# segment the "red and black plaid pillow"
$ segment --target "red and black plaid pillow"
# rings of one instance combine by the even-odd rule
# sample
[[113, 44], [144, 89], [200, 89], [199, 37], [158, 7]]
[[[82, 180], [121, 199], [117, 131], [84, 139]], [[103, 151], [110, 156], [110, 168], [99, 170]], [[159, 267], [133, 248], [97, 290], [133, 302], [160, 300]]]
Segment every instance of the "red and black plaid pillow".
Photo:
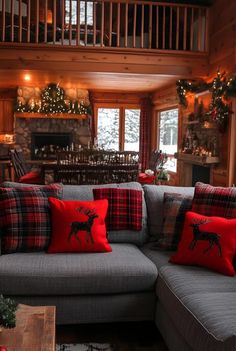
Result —
[[236, 187], [216, 187], [206, 184], [198, 182], [195, 186], [195, 190], [192, 205], [192, 211], [203, 215], [210, 216], [215, 216], [222, 217], [230, 219], [236, 218]]
[[50, 217], [50, 207], [48, 201], [48, 197], [59, 197], [61, 192], [62, 187], [58, 184], [54, 184], [49, 186], [41, 187], [34, 186], [30, 187], [8, 188], [0, 188], [0, 227], [2, 235], [2, 253], [24, 252], [37, 251], [42, 251], [46, 249], [49, 243], [51, 230]]
[[95, 200], [104, 199], [108, 199], [109, 206], [108, 207], [108, 212], [106, 218], [106, 225], [108, 230], [128, 230], [140, 231], [142, 228], [142, 191], [133, 189], [109, 188], [97, 188], [93, 190], [94, 198]]

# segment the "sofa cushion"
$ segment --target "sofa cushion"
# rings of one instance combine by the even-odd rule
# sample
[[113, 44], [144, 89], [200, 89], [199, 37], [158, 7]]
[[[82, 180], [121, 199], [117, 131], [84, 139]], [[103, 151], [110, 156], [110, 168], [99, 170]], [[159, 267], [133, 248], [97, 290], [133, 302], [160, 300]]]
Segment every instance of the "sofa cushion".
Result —
[[228, 277], [196, 267], [173, 266], [169, 265], [161, 268], [159, 274], [157, 285], [157, 291], [158, 299], [165, 309], [175, 326], [190, 346], [192, 350], [198, 351], [235, 350], [236, 320], [236, 278]]
[[170, 256], [175, 252], [173, 251], [166, 251], [160, 250], [152, 241], [151, 243], [147, 243], [145, 244], [140, 248], [143, 253], [155, 264], [158, 270], [163, 266], [166, 265], [172, 265], [169, 261]]
[[65, 252], [110, 252], [111, 248], [107, 241], [105, 219], [107, 213], [108, 203], [107, 199], [91, 201], [76, 201], [62, 200], [51, 198], [49, 198], [49, 202], [51, 210], [52, 233], [50, 243], [48, 249], [48, 253]]
[[[65, 200], [70, 200], [91, 201], [94, 199], [93, 194], [93, 188], [118, 188], [125, 189], [123, 188], [142, 190], [142, 186], [137, 182], [128, 182], [126, 183], [113, 184], [93, 185], [64, 185], [62, 199]], [[142, 229], [139, 231], [124, 230], [120, 230], [108, 231], [108, 241], [116, 243], [133, 243], [137, 245], [141, 245], [148, 240], [147, 229], [147, 215], [146, 204], [144, 200], [144, 195], [143, 193], [142, 210]], [[19, 183], [13, 182], [4, 182], [2, 186], [13, 187], [19, 186]]]
[[226, 219], [221, 217], [205, 216], [190, 211], [186, 213], [184, 225], [180, 243], [179, 243], [177, 252], [170, 258], [170, 262], [179, 264], [192, 265], [197, 265], [209, 268], [223, 274], [233, 276], [235, 272], [233, 265], [233, 261], [236, 250], [236, 219]]
[[145, 198], [146, 202], [148, 217], [148, 229], [150, 237], [150, 240], [155, 241], [159, 239], [162, 235], [163, 211], [163, 198], [165, 192], [171, 192], [176, 193], [193, 196], [194, 192], [194, 187], [179, 187], [159, 185], [143, 185], [144, 193]]
[[18, 253], [0, 256], [0, 290], [2, 294], [11, 295], [61, 295], [108, 294], [149, 291], [153, 291], [157, 277], [157, 271], [156, 267], [139, 249], [136, 245], [130, 244], [117, 244], [111, 244], [112, 249], [112, 253], [63, 253], [59, 254], [35, 253]]
[[57, 184], [53, 185], [50, 185], [43, 188], [37, 186], [13, 188], [0, 188], [0, 226], [2, 233], [2, 252], [5, 253], [22, 252], [39, 251], [46, 250], [48, 246], [51, 232], [50, 207], [49, 208], [48, 197], [56, 197], [60, 196], [61, 190], [61, 186]]
[[227, 218], [236, 218], [236, 187], [216, 187], [206, 184], [198, 182], [195, 186], [195, 190], [194, 195], [192, 206], [192, 211], [201, 214], [208, 216], [217, 216]]
[[108, 230], [124, 230], [128, 229], [138, 231], [142, 230], [142, 190], [131, 189], [109, 188], [99, 188], [97, 189], [93, 189], [94, 198], [95, 200], [104, 199], [108, 199], [108, 212], [106, 218], [106, 224]]
[[187, 195], [175, 193], [164, 193], [163, 208], [163, 218], [162, 237], [158, 241], [156, 246], [164, 250], [177, 250], [178, 243], [179, 243], [184, 223], [185, 215], [187, 211], [191, 210], [192, 202], [192, 195]]

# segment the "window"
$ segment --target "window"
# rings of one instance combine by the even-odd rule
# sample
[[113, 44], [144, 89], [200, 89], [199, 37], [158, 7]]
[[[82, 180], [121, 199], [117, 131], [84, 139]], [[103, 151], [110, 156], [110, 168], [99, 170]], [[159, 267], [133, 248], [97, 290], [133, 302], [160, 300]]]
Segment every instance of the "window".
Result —
[[[77, 25], [77, 4], [80, 3], [80, 24], [85, 24], [85, 15], [86, 5], [87, 7], [87, 25], [93, 25], [93, 2], [91, 1], [86, 1], [88, 2], [83, 1], [77, 2], [77, 0], [66, 0], [65, 3], [65, 13], [66, 11], [65, 19], [65, 23], [68, 24], [70, 23], [70, 16], [71, 18], [71, 24]], [[71, 10], [70, 7], [70, 3], [71, 5]]]
[[159, 147], [157, 147], [168, 155], [168, 160], [165, 166], [169, 171], [177, 172], [176, 171], [177, 162], [174, 157], [174, 153], [177, 152], [178, 129], [178, 109], [170, 109], [172, 110], [167, 110], [160, 112], [159, 117], [159, 133], [158, 137], [159, 143]]
[[116, 150], [135, 151], [139, 151], [139, 135], [140, 113], [140, 109], [129, 109], [121, 107], [115, 108], [103, 108], [101, 107], [97, 109], [97, 144], [99, 148]]

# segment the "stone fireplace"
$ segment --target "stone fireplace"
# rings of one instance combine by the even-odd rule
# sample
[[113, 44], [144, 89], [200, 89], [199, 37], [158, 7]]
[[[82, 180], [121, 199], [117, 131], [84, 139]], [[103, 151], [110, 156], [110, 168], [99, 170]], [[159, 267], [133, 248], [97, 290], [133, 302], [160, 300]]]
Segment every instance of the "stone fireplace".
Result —
[[[55, 152], [57, 148], [64, 148], [71, 147], [75, 150], [79, 149], [80, 146], [88, 146], [91, 140], [90, 123], [89, 118], [83, 119], [75, 119], [66, 117], [64, 118], [44, 117], [40, 118], [20, 117], [15, 117], [15, 139], [16, 141], [15, 148], [21, 148], [26, 159], [55, 159]], [[45, 149], [49, 150], [49, 156], [45, 156], [43, 152]]]
[[72, 139], [72, 133], [31, 133], [31, 159], [33, 160], [50, 159], [55, 159], [56, 153], [56, 152], [68, 149], [73, 149], [74, 145]]

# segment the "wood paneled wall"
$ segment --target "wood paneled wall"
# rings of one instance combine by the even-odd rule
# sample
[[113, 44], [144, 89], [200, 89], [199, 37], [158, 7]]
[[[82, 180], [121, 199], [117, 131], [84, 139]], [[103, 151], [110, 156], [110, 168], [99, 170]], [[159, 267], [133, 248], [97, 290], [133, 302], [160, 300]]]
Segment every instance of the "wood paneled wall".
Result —
[[213, 4], [210, 9], [209, 41], [210, 45], [210, 53], [209, 57], [210, 67], [210, 72], [213, 76], [218, 68], [226, 70], [228, 72], [236, 72], [236, 0], [215, 0]]
[[14, 128], [14, 113], [13, 109], [14, 101], [16, 97], [16, 90], [14, 89], [0, 89], [0, 133], [12, 133]]
[[[214, 77], [217, 70], [226, 71], [227, 77], [235, 75], [236, 71], [236, 0], [215, 0], [210, 10], [209, 40], [210, 44], [209, 62], [210, 64], [210, 76]], [[222, 135], [220, 149], [222, 163], [214, 169], [213, 176], [213, 180], [216, 185], [223, 185], [230, 186], [235, 183], [236, 177], [235, 160], [236, 156], [235, 143], [235, 131], [236, 125], [235, 121], [236, 115], [236, 106], [235, 99], [232, 100], [233, 106], [233, 110], [234, 112], [230, 119], [230, 123], [225, 134]]]

